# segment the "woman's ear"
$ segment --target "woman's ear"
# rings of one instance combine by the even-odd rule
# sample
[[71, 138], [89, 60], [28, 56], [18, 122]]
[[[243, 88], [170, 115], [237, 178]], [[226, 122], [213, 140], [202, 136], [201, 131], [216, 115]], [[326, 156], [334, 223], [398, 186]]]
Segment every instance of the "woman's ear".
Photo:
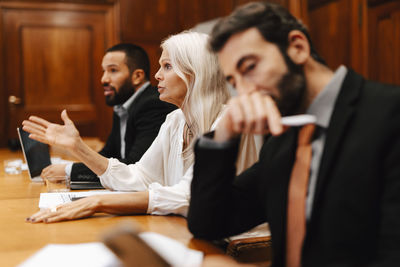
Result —
[[131, 80], [133, 85], [136, 86], [140, 85], [146, 78], [145, 79], [145, 74], [143, 70], [141, 69], [138, 69], [134, 70], [131, 76]]
[[303, 65], [307, 61], [310, 56], [310, 45], [308, 40], [306, 36], [301, 31], [297, 30], [292, 30], [288, 35], [288, 43], [287, 54], [292, 61], [296, 64], [299, 65]]

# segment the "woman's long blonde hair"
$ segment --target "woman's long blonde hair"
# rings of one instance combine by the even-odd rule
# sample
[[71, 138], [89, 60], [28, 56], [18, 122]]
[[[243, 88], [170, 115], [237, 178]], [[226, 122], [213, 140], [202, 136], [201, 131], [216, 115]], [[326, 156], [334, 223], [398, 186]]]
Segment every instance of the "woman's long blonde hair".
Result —
[[184, 154], [188, 149], [192, 149], [193, 140], [202, 134], [211, 130], [211, 127], [230, 95], [229, 94], [224, 77], [219, 68], [218, 61], [216, 55], [208, 49], [208, 34], [186, 31], [169, 37], [161, 43], [161, 48], [169, 54], [171, 64], [176, 74], [185, 82], [187, 89], [187, 93], [182, 104], [181, 108], [185, 116], [186, 122], [189, 126], [194, 138], [192, 138], [191, 143], [187, 145]]

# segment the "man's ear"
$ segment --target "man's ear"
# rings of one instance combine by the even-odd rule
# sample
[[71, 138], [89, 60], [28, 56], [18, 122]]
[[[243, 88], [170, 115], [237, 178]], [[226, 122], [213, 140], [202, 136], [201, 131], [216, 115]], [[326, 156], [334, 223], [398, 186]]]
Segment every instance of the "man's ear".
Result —
[[306, 36], [301, 31], [297, 30], [292, 30], [288, 35], [288, 43], [287, 54], [295, 64], [300, 65], [304, 65], [307, 60], [310, 56], [310, 45], [308, 40]]
[[131, 80], [133, 85], [136, 86], [140, 85], [146, 78], [145, 79], [145, 74], [143, 70], [141, 69], [138, 69], [134, 70], [131, 76]]

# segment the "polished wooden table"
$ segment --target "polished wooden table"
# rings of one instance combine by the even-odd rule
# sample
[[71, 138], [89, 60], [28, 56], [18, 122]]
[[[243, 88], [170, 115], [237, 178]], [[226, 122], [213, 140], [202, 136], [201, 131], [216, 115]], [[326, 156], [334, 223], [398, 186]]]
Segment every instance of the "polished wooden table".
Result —
[[125, 221], [133, 222], [140, 225], [144, 231], [150, 231], [159, 233], [175, 239], [190, 248], [200, 250], [207, 254], [219, 254], [224, 253], [219, 249], [206, 241], [194, 239], [188, 230], [185, 218], [177, 216], [153, 216], [149, 215], [123, 216], [116, 216], [103, 214], [99, 214], [93, 217], [79, 220], [62, 222], [51, 224], [31, 224], [25, 222], [25, 218], [37, 211], [39, 198], [41, 192], [46, 192], [43, 183], [34, 183], [30, 181], [27, 171], [23, 171], [21, 175], [9, 175], [4, 173], [3, 161], [8, 158], [23, 158], [22, 152], [11, 152], [6, 149], [0, 149], [0, 231], [1, 235], [0, 242], [0, 266], [15, 266], [25, 260], [41, 248], [50, 243], [67, 244], [101, 241], [101, 237], [104, 232], [112, 228]]

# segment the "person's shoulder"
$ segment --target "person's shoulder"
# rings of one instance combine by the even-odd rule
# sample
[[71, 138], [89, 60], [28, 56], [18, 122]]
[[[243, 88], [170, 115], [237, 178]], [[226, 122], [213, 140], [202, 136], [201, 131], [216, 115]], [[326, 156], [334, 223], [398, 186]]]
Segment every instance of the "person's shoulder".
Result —
[[177, 109], [173, 111], [166, 116], [166, 123], [167, 121], [171, 123], [174, 122], [179, 122], [183, 120], [185, 120], [184, 115], [181, 109]]
[[376, 108], [383, 107], [385, 110], [391, 106], [395, 106], [396, 108], [400, 108], [400, 87], [395, 85], [378, 82], [369, 80], [365, 80], [363, 88], [363, 95], [368, 98], [370, 102], [374, 104]]
[[138, 97], [138, 98], [133, 108], [140, 109], [151, 109], [155, 110], [160, 109], [164, 112], [168, 113], [173, 110], [176, 109], [176, 106], [160, 100], [159, 98], [159, 94], [157, 90], [157, 87], [150, 85], [148, 85], [141, 93]]
[[396, 102], [400, 100], [400, 86], [396, 85], [388, 84], [367, 79], [361, 75], [357, 73], [351, 69], [349, 69], [344, 82], [344, 86], [356, 88], [360, 86], [361, 90], [361, 98], [366, 100], [371, 99], [374, 101], [384, 100], [388, 99], [391, 102]]
[[172, 136], [177, 134], [177, 132], [185, 121], [185, 118], [183, 113], [181, 109], [176, 109], [167, 115], [165, 120], [160, 129], [159, 135], [168, 136]]
[[400, 96], [400, 86], [392, 84], [388, 84], [380, 82], [368, 80], [366, 80], [365, 84], [365, 88], [368, 90], [370, 90], [381, 96], [386, 97]]
[[159, 98], [159, 94], [157, 89], [158, 88], [152, 85], [150, 83], [141, 93], [138, 97], [138, 98], [150, 100], [152, 101], [157, 100], [155, 101], [160, 101]]

